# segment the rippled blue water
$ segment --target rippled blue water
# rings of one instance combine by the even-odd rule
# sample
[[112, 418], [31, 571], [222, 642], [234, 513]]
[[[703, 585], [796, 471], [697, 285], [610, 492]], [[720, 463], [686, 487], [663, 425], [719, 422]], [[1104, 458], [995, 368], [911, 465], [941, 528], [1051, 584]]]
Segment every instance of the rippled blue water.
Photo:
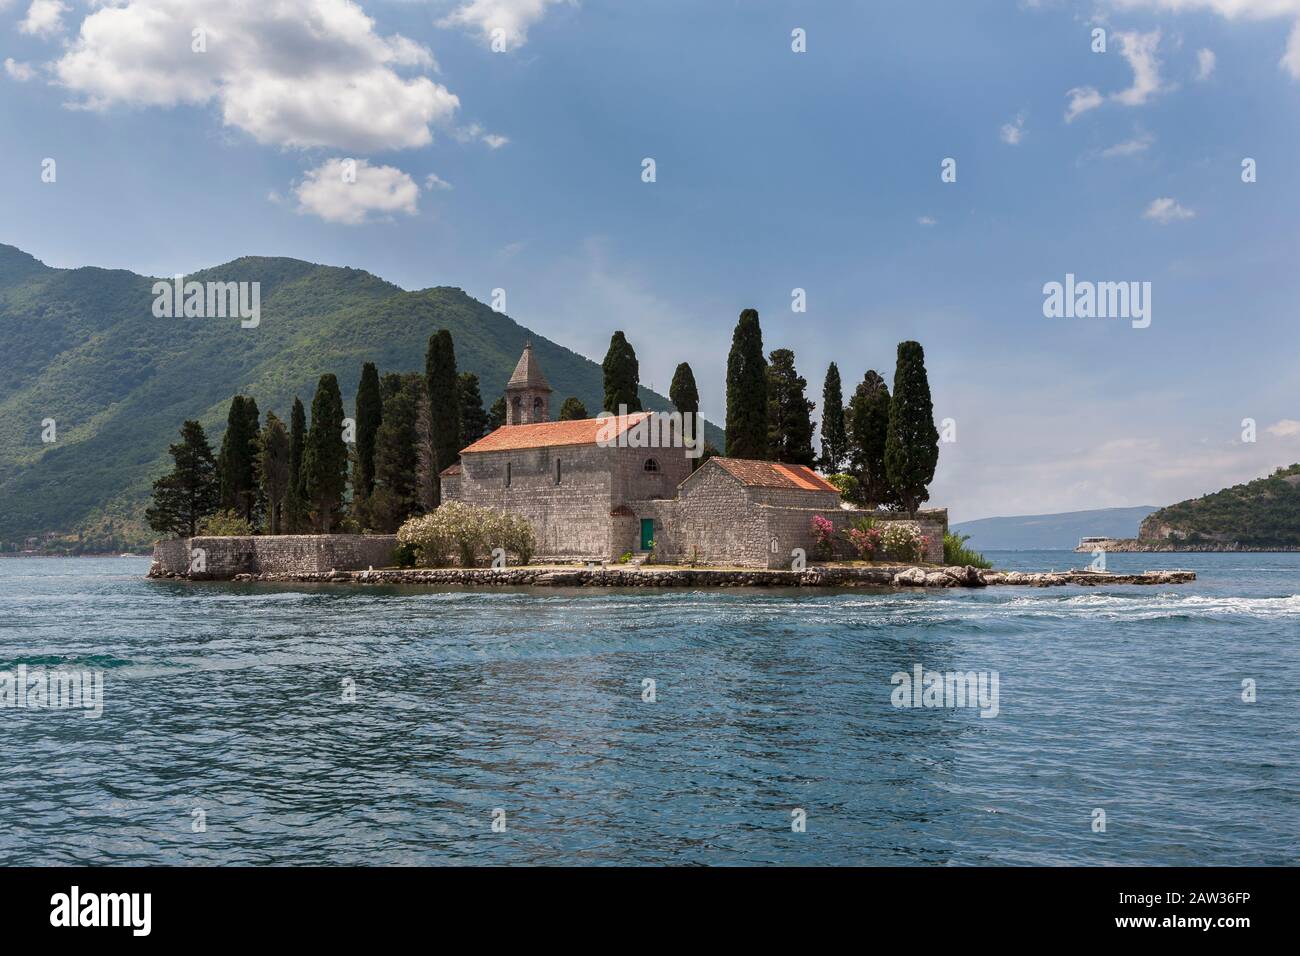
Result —
[[[73, 711], [0, 709], [6, 760], [0, 768], [0, 862], [11, 864], [271, 863], [282, 864], [549, 863], [845, 864], [1296, 864], [1299, 826], [1300, 555], [1110, 555], [1111, 569], [1192, 566], [1201, 580], [1183, 587], [905, 591], [471, 591], [146, 582], [144, 559], [0, 559], [0, 669], [60, 665], [104, 670], [105, 712], [97, 721]], [[1000, 714], [987, 720], [971, 709], [895, 709], [889, 677], [918, 663], [935, 670], [998, 671]], [[1083, 557], [1061, 552], [990, 554], [999, 566], [1032, 569], [1079, 566]], [[791, 809], [807, 811], [807, 832], [791, 832]], [[1240, 700], [1244, 678], [1258, 681], [1258, 702]], [[207, 832], [192, 833], [193, 809], [205, 811]], [[643, 679], [656, 681], [656, 702], [642, 702]], [[1092, 832], [1094, 809], [1106, 811], [1106, 833]], [[506, 832], [492, 832], [494, 809], [505, 810]], [[356, 686], [356, 702], [342, 702], [344, 680]]]

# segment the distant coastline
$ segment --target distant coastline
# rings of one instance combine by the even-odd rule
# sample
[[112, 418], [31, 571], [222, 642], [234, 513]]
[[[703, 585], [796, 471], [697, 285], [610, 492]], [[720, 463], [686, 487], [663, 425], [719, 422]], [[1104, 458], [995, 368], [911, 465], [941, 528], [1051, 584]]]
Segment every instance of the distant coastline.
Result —
[[1250, 546], [1233, 543], [1198, 542], [1192, 543], [1166, 539], [1149, 540], [1129, 538], [1125, 539], [1101, 539], [1079, 544], [1073, 551], [1081, 553], [1090, 553], [1096, 550], [1112, 553], [1229, 553], [1233, 552], [1252, 553], [1287, 553], [1300, 551], [1300, 546]]

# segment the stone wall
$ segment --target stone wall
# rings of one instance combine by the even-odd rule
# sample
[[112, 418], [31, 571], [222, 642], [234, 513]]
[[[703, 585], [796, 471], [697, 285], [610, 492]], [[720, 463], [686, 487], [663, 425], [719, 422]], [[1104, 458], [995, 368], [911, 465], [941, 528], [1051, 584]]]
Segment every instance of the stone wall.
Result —
[[[391, 566], [396, 535], [335, 535], [206, 536], [162, 541], [155, 544], [151, 576], [181, 576], [199, 579], [228, 579], [240, 574], [283, 573], [316, 573], [334, 570], [359, 570]], [[196, 550], [201, 552], [201, 561], [192, 556]]]

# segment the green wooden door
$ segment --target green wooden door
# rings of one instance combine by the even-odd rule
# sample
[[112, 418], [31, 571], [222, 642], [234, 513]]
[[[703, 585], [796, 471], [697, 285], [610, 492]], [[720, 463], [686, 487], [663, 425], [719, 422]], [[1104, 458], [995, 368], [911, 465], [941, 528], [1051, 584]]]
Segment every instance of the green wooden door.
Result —
[[653, 524], [653, 519], [641, 519], [641, 527], [640, 544], [641, 550], [650, 550], [653, 544], [654, 535]]

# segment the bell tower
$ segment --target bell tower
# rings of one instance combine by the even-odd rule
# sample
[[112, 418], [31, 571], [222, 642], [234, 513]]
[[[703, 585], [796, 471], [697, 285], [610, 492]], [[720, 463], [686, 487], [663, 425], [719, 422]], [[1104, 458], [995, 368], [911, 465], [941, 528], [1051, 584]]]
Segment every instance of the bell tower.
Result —
[[507, 425], [531, 424], [550, 420], [549, 404], [552, 391], [533, 354], [531, 342], [527, 342], [522, 354], [506, 387]]

